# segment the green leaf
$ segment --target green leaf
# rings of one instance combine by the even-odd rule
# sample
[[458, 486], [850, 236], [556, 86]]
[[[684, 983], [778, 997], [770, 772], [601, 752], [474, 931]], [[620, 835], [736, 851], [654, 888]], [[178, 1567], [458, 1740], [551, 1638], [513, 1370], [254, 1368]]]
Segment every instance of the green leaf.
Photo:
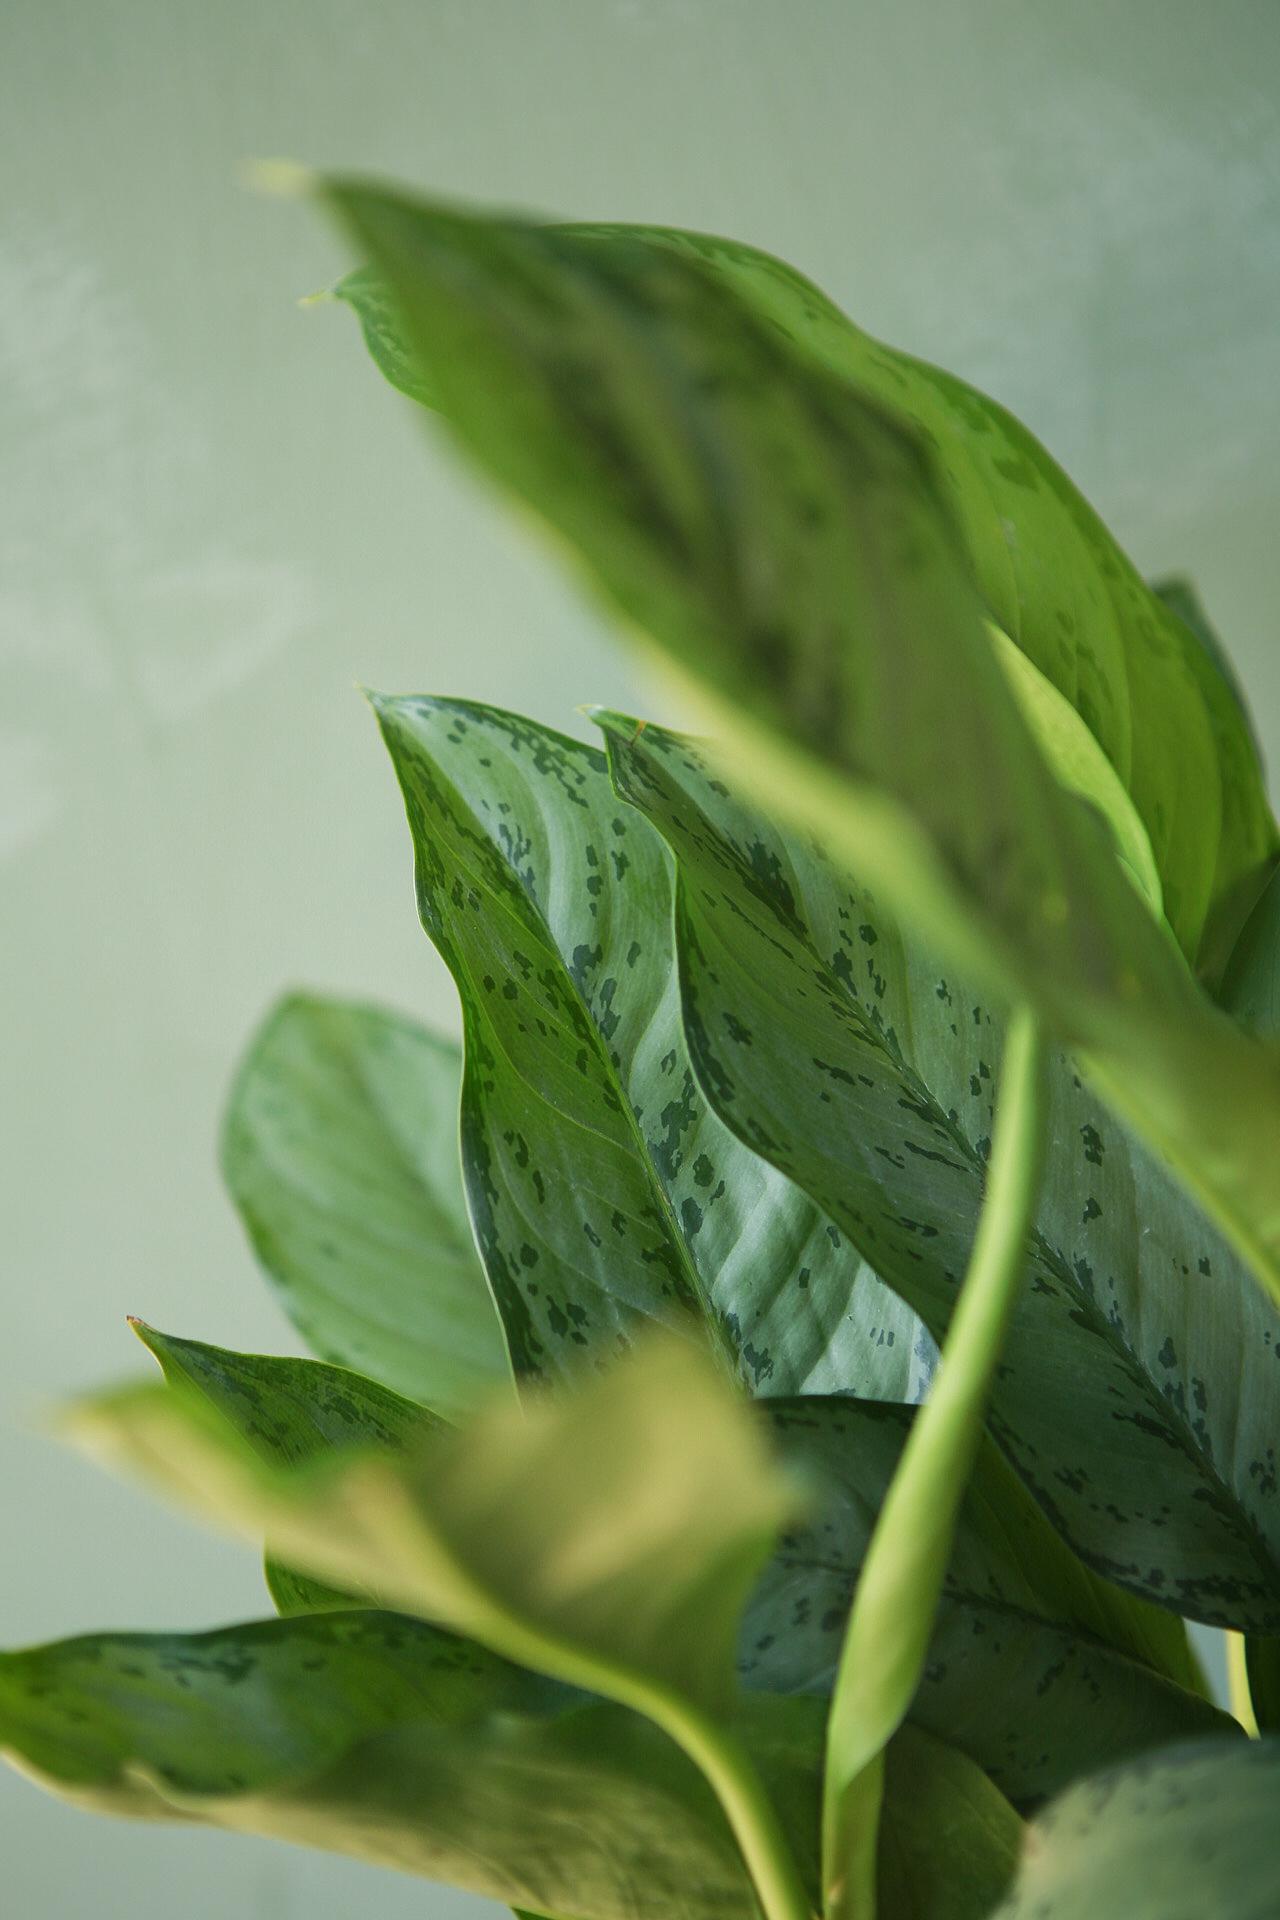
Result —
[[358, 1370], [448, 1416], [464, 1411], [510, 1374], [498, 1321], [467, 1220], [458, 1162], [457, 1117], [461, 1064], [457, 1047], [398, 1016], [367, 1007], [295, 993], [275, 1007], [249, 1048], [233, 1089], [221, 1142], [224, 1173], [258, 1256], [278, 1287], [283, 1305], [307, 1342], [324, 1358]]
[[1250, 1704], [1256, 1727], [1263, 1733], [1280, 1733], [1280, 1638], [1252, 1636], [1246, 1642], [1246, 1670]]
[[992, 619], [1082, 719], [1131, 798], [1153, 848], [1170, 918], [1186, 952], [1215, 975], [1235, 935], [1240, 899], [1276, 856], [1277, 836], [1237, 689], [1206, 667], [1203, 620], [1187, 622], [1189, 593], [1149, 588], [1090, 506], [1036, 438], [1001, 406], [950, 374], [863, 334], [815, 285], [781, 262], [741, 243], [669, 229], [595, 225], [566, 228], [611, 250], [638, 242], [664, 247], [708, 269], [750, 311], [864, 400], [898, 417], [928, 445], [940, 500], [953, 517], [978, 588]]
[[657, 833], [614, 794], [602, 754], [528, 720], [474, 703], [406, 697], [374, 701], [405, 801], [414, 844], [420, 916], [458, 983], [466, 1039], [461, 1126], [466, 1183], [477, 1237], [518, 1375], [549, 1380], [607, 1360], [646, 1323], [683, 1327], [710, 1343], [755, 1390], [776, 1393], [853, 1388], [882, 1397], [916, 1398], [933, 1354], [917, 1323], [806, 1196], [739, 1142], [711, 1111], [693, 1076], [682, 1027], [671, 929], [672, 861]]
[[[82, 1807], [113, 1814], [190, 1821], [282, 1838], [447, 1881], [496, 1898], [596, 1920], [734, 1919], [754, 1909], [749, 1882], [716, 1802], [693, 1767], [666, 1738], [637, 1716], [523, 1671], [473, 1644], [398, 1615], [367, 1612], [255, 1624], [196, 1635], [101, 1634], [0, 1657], [0, 1749], [39, 1784]], [[749, 1726], [781, 1807], [814, 1804], [813, 1757], [821, 1749], [818, 1703], [753, 1701]]]
[[626, 1692], [679, 1691], [708, 1712], [723, 1711], [733, 1694], [733, 1655], [741, 1607], [779, 1527], [801, 1504], [797, 1485], [775, 1465], [748, 1407], [721, 1386], [706, 1358], [691, 1346], [667, 1340], [554, 1401], [492, 1407], [457, 1431], [437, 1429], [409, 1450], [277, 1467], [213, 1402], [170, 1387], [133, 1388], [81, 1404], [70, 1417], [73, 1435], [239, 1532], [266, 1533], [291, 1562], [326, 1579], [352, 1583], [574, 1684], [601, 1686], [601, 1675], [624, 1674]]
[[[678, 860], [677, 934], [691, 1057], [721, 1117], [814, 1197], [940, 1338], [975, 1230], [989, 1152], [993, 1088], [1003, 1044], [1003, 1012], [837, 868], [808, 837], [776, 828], [732, 789], [705, 749], [685, 738], [602, 714], [619, 789], [666, 834]], [[1051, 1155], [1041, 1193], [1031, 1283], [1020, 1302], [993, 1402], [993, 1431], [1051, 1519], [1094, 1568], [1162, 1605], [1222, 1624], [1280, 1632], [1280, 1504], [1273, 1455], [1280, 1317], [1188, 1197], [1098, 1104], [1061, 1059], [1051, 1074]]]
[[[752, 1890], [727, 1826], [704, 1780], [672, 1743], [639, 1716], [515, 1667], [480, 1647], [400, 1615], [368, 1612], [240, 1626], [195, 1635], [99, 1634], [0, 1656], [0, 1750], [40, 1785], [86, 1810], [145, 1819], [177, 1820], [272, 1836], [445, 1881], [534, 1910], [601, 1920], [734, 1920], [756, 1911]], [[891, 1746], [881, 1871], [889, 1911], [901, 1920], [976, 1920], [1006, 1886], [1021, 1824], [976, 1767], [910, 1728]], [[816, 1900], [817, 1773], [823, 1728], [820, 1702], [755, 1696], [743, 1702], [734, 1729], [764, 1778]], [[926, 1854], [925, 1839], [945, 1844], [945, 1860]]]
[[1222, 1005], [1248, 1032], [1273, 1040], [1280, 1036], [1280, 868], [1264, 888], [1243, 929], [1228, 964], [1222, 990]]
[[[921, 436], [795, 342], [701, 258], [633, 235], [614, 241], [457, 212], [344, 182], [328, 188], [329, 202], [392, 287], [454, 436], [491, 476], [532, 507], [579, 555], [592, 581], [628, 623], [712, 697], [728, 754], [780, 816], [804, 822], [990, 991], [1031, 1002], [1079, 1056], [1107, 1097], [1173, 1164], [1280, 1296], [1280, 1056], [1241, 1037], [1197, 989], [1174, 944], [1137, 895], [1096, 814], [1063, 789], [1044, 760], [997, 662], [940, 463]], [[1160, 632], [1158, 605], [1137, 582], [1134, 620], [1151, 622], [1139, 703], [1163, 724], [1133, 731], [1131, 749], [1163, 779], [1139, 803], [1162, 875], [1166, 912], [1211, 975], [1274, 852], [1274, 830], [1235, 779], [1224, 745], [1240, 719], [1211, 662], [1180, 627]]]
[[996, 1909], [993, 1920], [1143, 1920], [1271, 1919], [1280, 1908], [1280, 1852], [1275, 1839], [1275, 1812], [1280, 1786], [1280, 1740], [1230, 1745], [1212, 1741], [1170, 1749], [1139, 1764], [1080, 1783], [1051, 1806], [1030, 1829], [1012, 1897]]
[[[1180, 1620], [1144, 1604], [1088, 1571], [1060, 1539], [991, 1442], [981, 1448], [961, 1509], [924, 1672], [910, 1709], [912, 1723], [963, 1751], [1019, 1806], [1034, 1805], [1084, 1773], [1164, 1743], [1234, 1727], [1206, 1698]], [[783, 1457], [827, 1492], [811, 1517], [789, 1527], [751, 1595], [742, 1628], [740, 1670], [749, 1688], [829, 1694], [852, 1597], [871, 1534], [917, 1411], [911, 1408], [846, 1399], [817, 1397], [765, 1403]]]
[[[1095, 765], [1093, 784], [1107, 789], [1106, 815], [1140, 851], [1136, 872], [1146, 867], [1156, 842], [1154, 902], [1160, 904], [1167, 879], [1173, 918], [1190, 956], [1203, 947], [1215, 971], [1231, 942], [1240, 900], [1277, 848], [1260, 765], [1235, 677], [1188, 584], [1173, 580], [1148, 589], [1094, 512], [1032, 434], [1003, 408], [953, 376], [890, 348], [856, 328], [818, 288], [786, 264], [739, 242], [666, 228], [592, 223], [547, 230], [572, 244], [593, 241], [609, 254], [640, 246], [663, 249], [710, 271], [752, 313], [860, 397], [908, 420], [932, 446], [941, 494], [955, 518], [983, 600], [1027, 674], [1012, 673], [1015, 693], [1047, 712], [1054, 692], [1079, 722], [1111, 776]], [[386, 378], [424, 406], [448, 408], [448, 389], [432, 377], [432, 357], [413, 336], [412, 303], [391, 291], [403, 261], [389, 253], [382, 264], [351, 275], [337, 291], [358, 313], [372, 358]], [[1069, 764], [1080, 762], [1083, 744], [1058, 716], [1055, 730], [1069, 747]], [[1203, 671], [1205, 650], [1219, 677]], [[1185, 804], [1188, 781], [1200, 804]]]
[[1115, 852], [1156, 915], [1163, 912], [1162, 884], [1146, 830], [1119, 778], [1076, 709], [1001, 630], [993, 626], [989, 629], [993, 648], [1022, 716], [1058, 780], [1100, 812], [1112, 835]]
[[378, 369], [389, 383], [415, 402], [430, 408], [436, 406], [436, 390], [420, 360], [409, 346], [403, 316], [394, 294], [383, 277], [374, 270], [365, 267], [345, 276], [326, 297], [348, 304], [359, 319], [365, 344]]
[[[1269, 881], [1244, 928], [1226, 969], [1222, 995], [1223, 1007], [1248, 1031], [1268, 1039], [1280, 1035], [1280, 870]], [[1242, 1685], [1247, 1687], [1249, 1703], [1245, 1719], [1251, 1711], [1255, 1725], [1265, 1732], [1280, 1732], [1280, 1639], [1251, 1634], [1244, 1643]], [[1275, 1475], [1275, 1453], [1269, 1449], [1261, 1463], [1261, 1473]]]
[[1164, 607], [1192, 634], [1217, 670], [1243, 718], [1253, 750], [1257, 785], [1265, 786], [1261, 747], [1243, 688], [1233, 663], [1191, 581], [1178, 575], [1152, 582], [1151, 590]]
[[[1194, 1692], [1200, 1685], [1180, 1622], [1133, 1600], [1091, 1574], [1068, 1552], [993, 1447], [984, 1447], [962, 1515], [929, 1665], [912, 1713], [918, 1724], [958, 1743], [1018, 1802], [1036, 1801], [1077, 1775], [1142, 1747], [1203, 1732], [1222, 1721]], [[815, 1517], [793, 1523], [753, 1589], [738, 1640], [738, 1673], [756, 1691], [828, 1693], [848, 1605], [869, 1537], [914, 1417], [911, 1408], [846, 1398], [810, 1397], [762, 1404], [772, 1438], [801, 1481], [825, 1490]], [[146, 1330], [138, 1329], [173, 1385], [192, 1384], [269, 1466], [321, 1461], [354, 1447], [400, 1452], [440, 1426], [421, 1410], [350, 1374], [313, 1362], [238, 1354]], [[272, 1593], [289, 1613], [379, 1603], [378, 1591], [342, 1592], [271, 1562]]]
[[884, 1807], [880, 1826], [876, 1879], [884, 1920], [985, 1920], [1011, 1883], [1021, 1851], [1024, 1829], [1017, 1815], [980, 1769], [953, 1748], [911, 1728], [904, 1728], [887, 1749]]
[[[323, 1461], [350, 1450], [401, 1450], [442, 1425], [436, 1416], [358, 1374], [314, 1361], [239, 1353], [164, 1334], [135, 1320], [134, 1329], [159, 1363], [169, 1384], [193, 1387], [224, 1417], [269, 1467]], [[376, 1594], [319, 1582], [284, 1565], [268, 1552], [265, 1569], [268, 1587], [278, 1610], [285, 1615], [378, 1603]]]
[[1035, 1015], [1018, 1008], [1006, 1037], [986, 1189], [966, 1272], [929, 1396], [915, 1421], [872, 1531], [844, 1635], [828, 1720], [823, 1796], [823, 1909], [829, 1920], [859, 1920], [876, 1909], [877, 1841], [885, 1789], [885, 1748], [904, 1720], [922, 1680], [966, 1490], [984, 1437], [988, 1405], [1025, 1275], [1027, 1247], [1046, 1149], [1046, 1048]]
[[577, 1391], [526, 1409], [507, 1403], [402, 1455], [371, 1455], [351, 1464], [271, 1468], [226, 1418], [187, 1389], [130, 1390], [81, 1405], [72, 1425], [87, 1447], [115, 1458], [234, 1530], [266, 1533], [285, 1560], [325, 1580], [383, 1594], [395, 1605], [471, 1635], [507, 1657], [644, 1713], [673, 1737], [712, 1783], [742, 1851], [769, 1920], [804, 1920], [808, 1903], [791, 1850], [758, 1775], [726, 1724], [735, 1695], [734, 1648], [743, 1602], [779, 1528], [802, 1504], [801, 1489], [773, 1460], [746, 1404], [729, 1391], [704, 1351], [668, 1335]]

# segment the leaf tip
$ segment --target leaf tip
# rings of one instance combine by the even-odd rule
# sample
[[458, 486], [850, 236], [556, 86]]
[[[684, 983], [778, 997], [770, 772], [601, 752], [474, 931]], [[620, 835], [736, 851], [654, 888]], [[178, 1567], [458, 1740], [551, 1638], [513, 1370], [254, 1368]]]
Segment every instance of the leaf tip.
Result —
[[320, 176], [316, 171], [298, 162], [283, 158], [250, 158], [243, 162], [240, 169], [243, 182], [252, 191], [273, 197], [295, 199], [310, 197], [319, 190]]

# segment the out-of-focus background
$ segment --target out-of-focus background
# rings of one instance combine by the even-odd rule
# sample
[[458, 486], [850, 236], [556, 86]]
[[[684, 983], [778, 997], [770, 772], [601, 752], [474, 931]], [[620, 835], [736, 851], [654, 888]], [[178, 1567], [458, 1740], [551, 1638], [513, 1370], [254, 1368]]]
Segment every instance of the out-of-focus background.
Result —
[[[1251, 690], [1263, 739], [1280, 755], [1280, 10], [1273, 0], [953, 0], [115, 0], [10, 0], [0, 11], [0, 1123], [0, 1644], [107, 1626], [205, 1626], [266, 1608], [253, 1557], [210, 1538], [59, 1450], [33, 1423], [58, 1395], [142, 1365], [123, 1314], [233, 1346], [297, 1350], [246, 1252], [215, 1175], [215, 1129], [232, 1059], [267, 1002], [288, 982], [370, 994], [451, 1026], [453, 991], [414, 919], [406, 835], [393, 781], [353, 683], [475, 695], [574, 729], [576, 702], [638, 699], [597, 620], [366, 366], [350, 315], [295, 303], [349, 264], [311, 211], [251, 197], [237, 182], [246, 156], [288, 155], [566, 216], [650, 219], [730, 232], [773, 248], [813, 274], [868, 328], [962, 372], [1028, 418], [1148, 569], [1194, 574]], [[0, 1771], [0, 1850], [7, 1912], [22, 1920], [205, 1920], [478, 1915], [487, 1903], [319, 1856], [197, 1831], [125, 1827], [71, 1813]]]

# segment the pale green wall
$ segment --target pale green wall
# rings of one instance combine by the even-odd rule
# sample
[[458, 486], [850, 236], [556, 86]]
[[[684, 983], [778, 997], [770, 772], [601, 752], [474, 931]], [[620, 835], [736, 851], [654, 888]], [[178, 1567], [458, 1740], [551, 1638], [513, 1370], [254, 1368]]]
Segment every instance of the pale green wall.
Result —
[[[342, 259], [305, 210], [250, 199], [235, 184], [243, 156], [273, 154], [387, 171], [443, 189], [572, 215], [652, 218], [738, 232], [793, 257], [873, 328], [977, 378], [1036, 424], [1149, 569], [1192, 567], [1253, 689], [1264, 735], [1280, 757], [1280, 462], [1280, 4], [1189, 0], [612, 0], [0, 0], [0, 911], [4, 1338], [0, 1351], [0, 1643], [103, 1625], [209, 1624], [263, 1605], [253, 1564], [68, 1458], [24, 1423], [52, 1395], [135, 1365], [123, 1313], [236, 1346], [293, 1344], [256, 1277], [216, 1183], [212, 1143], [228, 1066], [254, 1016], [286, 981], [372, 992], [451, 1023], [451, 992], [413, 917], [405, 833], [387, 767], [351, 683], [461, 691], [571, 725], [575, 701], [634, 697], [596, 624], [367, 371], [346, 316], [295, 307]], [[65, 1811], [0, 1776], [0, 1901], [21, 1920], [444, 1915], [475, 1902], [264, 1844], [113, 1826]]]

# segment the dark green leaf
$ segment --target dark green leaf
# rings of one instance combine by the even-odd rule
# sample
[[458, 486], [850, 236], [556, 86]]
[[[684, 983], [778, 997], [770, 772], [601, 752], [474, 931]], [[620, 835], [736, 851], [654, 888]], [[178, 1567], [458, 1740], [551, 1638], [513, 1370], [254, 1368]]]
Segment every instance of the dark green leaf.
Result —
[[549, 1378], [606, 1360], [647, 1321], [688, 1327], [708, 1339], [757, 1392], [854, 1389], [884, 1397], [915, 1398], [932, 1358], [932, 1343], [811, 1201], [740, 1142], [711, 1112], [693, 1076], [681, 1023], [671, 926], [673, 869], [665, 845], [645, 820], [615, 797], [602, 754], [525, 719], [469, 703], [410, 697], [375, 702], [403, 793], [414, 843], [420, 916], [458, 983], [466, 1036], [461, 1138], [472, 1217], [518, 1373]]
[[1280, 1791], [1280, 1740], [1230, 1745], [1212, 1741], [1177, 1748], [1077, 1785], [1050, 1807], [1030, 1829], [1014, 1894], [996, 1910], [993, 1920], [1211, 1920], [1271, 1920], [1280, 1909], [1280, 1848], [1276, 1843], [1276, 1809]]
[[[291, 1840], [444, 1880], [507, 1901], [591, 1920], [734, 1920], [755, 1910], [749, 1883], [719, 1809], [698, 1774], [668, 1740], [636, 1715], [526, 1673], [475, 1645], [397, 1615], [366, 1612], [257, 1624], [191, 1636], [104, 1634], [0, 1657], [0, 1748], [40, 1784], [81, 1806], [108, 1813], [194, 1821]], [[785, 1811], [812, 1805], [821, 1724], [816, 1702], [752, 1702], [759, 1758]]]
[[1250, 1701], [1257, 1727], [1264, 1733], [1280, 1733], [1280, 1638], [1252, 1636], [1246, 1641], [1246, 1667]]
[[[703, 749], [680, 737], [603, 716], [620, 790], [666, 834], [679, 860], [678, 931], [687, 1027], [696, 1069], [721, 1116], [816, 1199], [938, 1335], [946, 1325], [980, 1205], [1002, 1038], [1001, 1010], [898, 924], [881, 902], [848, 881], [807, 837], [778, 830], [733, 792]], [[1090, 1564], [1153, 1600], [1199, 1618], [1280, 1631], [1280, 1506], [1273, 1450], [1280, 1317], [1189, 1199], [1058, 1062], [1051, 1081], [1051, 1156], [1043, 1181], [1032, 1278], [1015, 1321], [993, 1405], [994, 1432], [1054, 1522]]]
[[[1167, 931], [1143, 905], [1096, 814], [1059, 785], [1019, 709], [994, 650], [938, 460], [921, 435], [824, 365], [698, 256], [632, 236], [613, 241], [454, 211], [349, 184], [331, 187], [329, 199], [392, 288], [455, 437], [494, 478], [531, 505], [578, 553], [608, 601], [715, 700], [727, 753], [780, 815], [804, 822], [990, 991], [1030, 999], [1085, 1062], [1096, 1084], [1175, 1166], [1280, 1296], [1280, 1058], [1234, 1031], [1197, 989]], [[1133, 746], [1162, 770], [1170, 814], [1150, 802], [1152, 838], [1171, 916], [1209, 970], [1274, 852], [1274, 830], [1235, 784], [1216, 732], [1241, 723], [1212, 663], [1176, 623], [1161, 638], [1158, 604], [1134, 587], [1152, 631], [1141, 700], [1173, 725], [1133, 733]], [[1193, 935], [1216, 901], [1208, 945]]]
[[468, 1409], [491, 1386], [510, 1378], [502, 1336], [467, 1218], [458, 1162], [457, 1113], [461, 1066], [458, 1047], [389, 1012], [305, 995], [291, 995], [272, 1012], [249, 1049], [233, 1090], [223, 1136], [223, 1169], [257, 1253], [279, 1288], [283, 1304], [305, 1339], [323, 1358], [357, 1369], [449, 1416]]
[[1249, 1032], [1274, 1041], [1280, 1034], [1280, 868], [1269, 880], [1245, 925], [1229, 962], [1223, 985], [1222, 999], [1225, 1009]]
[[[1032, 1804], [1084, 1773], [1151, 1747], [1234, 1726], [1202, 1697], [1181, 1621], [1142, 1604], [1086, 1570], [1059, 1539], [990, 1442], [982, 1450], [963, 1505], [925, 1674], [911, 1710], [912, 1722], [963, 1750], [1018, 1804]], [[830, 1492], [812, 1519], [789, 1528], [751, 1597], [742, 1632], [742, 1671], [748, 1684], [774, 1691], [829, 1691], [856, 1577], [916, 1410], [847, 1399], [810, 1398], [767, 1405], [783, 1454]]]
[[904, 1728], [888, 1746], [876, 1876], [879, 1908], [884, 1920], [985, 1920], [1013, 1880], [1025, 1829], [1013, 1810], [982, 1772], [960, 1753], [914, 1728]]

